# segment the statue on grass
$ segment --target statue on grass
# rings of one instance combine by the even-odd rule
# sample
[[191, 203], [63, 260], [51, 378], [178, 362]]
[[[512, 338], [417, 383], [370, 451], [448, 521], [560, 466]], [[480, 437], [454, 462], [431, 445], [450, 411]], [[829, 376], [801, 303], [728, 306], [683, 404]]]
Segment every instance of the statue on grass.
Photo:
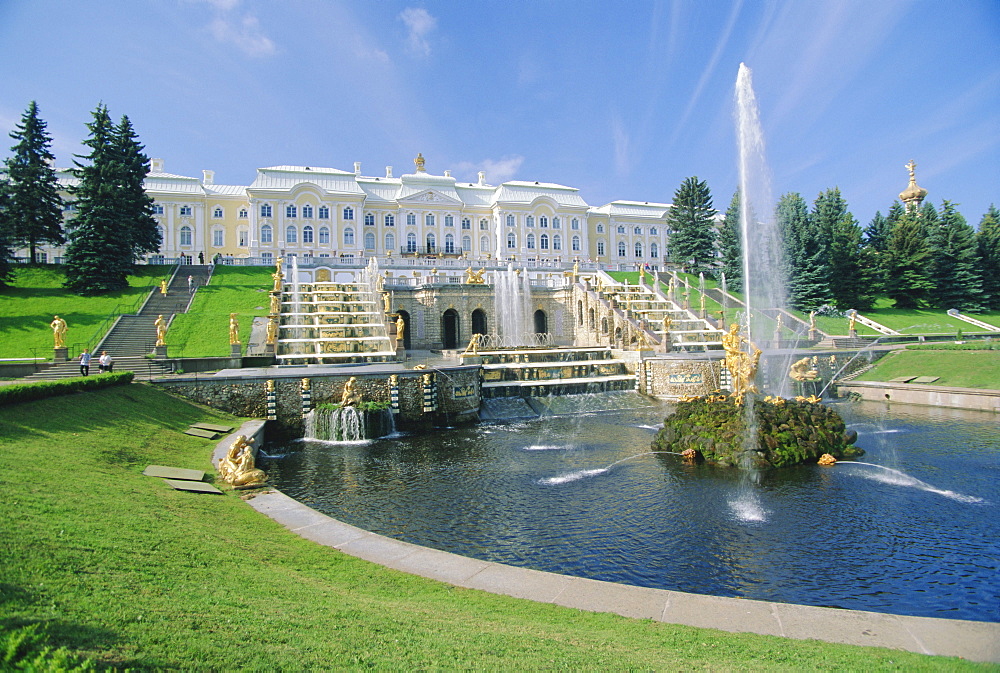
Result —
[[231, 345], [235, 345], [240, 344], [239, 333], [239, 322], [236, 313], [230, 313], [229, 328], [229, 340]]
[[54, 348], [65, 348], [65, 337], [68, 327], [65, 320], [56, 315], [50, 325], [53, 331], [54, 344]]
[[246, 489], [263, 485], [266, 481], [266, 472], [255, 467], [255, 462], [252, 444], [253, 440], [248, 438], [244, 435], [240, 435], [231, 445], [225, 457], [219, 461], [218, 472], [221, 478], [227, 483], [238, 489]]

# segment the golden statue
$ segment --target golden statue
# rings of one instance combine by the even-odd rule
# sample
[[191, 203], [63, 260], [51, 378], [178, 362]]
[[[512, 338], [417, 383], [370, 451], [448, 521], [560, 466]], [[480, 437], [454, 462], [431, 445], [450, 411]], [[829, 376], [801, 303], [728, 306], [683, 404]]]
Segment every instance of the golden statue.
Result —
[[853, 333], [856, 332], [856, 322], [857, 312], [852, 312], [849, 317], [849, 333]]
[[464, 354], [468, 355], [477, 356], [479, 343], [481, 336], [479, 333], [474, 333], [470, 341]]
[[229, 339], [231, 345], [235, 345], [240, 344], [239, 333], [239, 324], [236, 313], [230, 313], [229, 328]]
[[277, 293], [281, 293], [283, 290], [283, 273], [279, 270], [272, 274], [272, 277], [274, 280], [273, 292]]
[[645, 266], [640, 266], [639, 272], [639, 276], [640, 284], [644, 284], [645, 282], [645, 278], [646, 274], [645, 270]]
[[390, 387], [397, 387], [399, 382], [399, 378], [397, 374], [393, 374], [389, 376], [389, 383]]
[[340, 404], [341, 407], [345, 407], [354, 406], [361, 401], [361, 394], [356, 389], [356, 377], [351, 376], [343, 388]]
[[466, 271], [466, 284], [484, 284], [485, 282], [483, 276], [485, 272], [485, 268], [482, 268], [477, 272], [473, 270], [472, 266], [470, 266]]
[[273, 344], [276, 342], [278, 330], [278, 323], [275, 315], [270, 315], [268, 319], [266, 331], [266, 344]]
[[818, 461], [818, 465], [823, 466], [831, 466], [835, 465], [837, 461], [835, 457], [830, 454], [826, 453], [821, 456]]
[[266, 391], [269, 393], [275, 393], [275, 381], [272, 379], [267, 379], [265, 385]]
[[57, 315], [56, 315], [50, 325], [53, 331], [54, 344], [54, 348], [65, 348], [65, 337], [68, 327], [66, 322]]
[[810, 325], [809, 327], [810, 331], [816, 331], [816, 322], [815, 318], [816, 314], [816, 311], [811, 311], [809, 315], [810, 319]]
[[383, 308], [385, 313], [391, 313], [391, 296], [389, 292], [383, 290], [382, 296], [383, 304]]
[[814, 364], [810, 357], [805, 357], [796, 362], [791, 366], [789, 374], [790, 378], [800, 382], [807, 381], [816, 381], [819, 377], [818, 370], [814, 368]]
[[252, 446], [253, 440], [248, 440], [245, 435], [240, 435], [231, 445], [226, 456], [219, 461], [218, 470], [219, 476], [226, 482], [238, 489], [250, 488], [262, 485], [266, 482], [266, 474], [261, 470], [255, 467], [255, 460]]
[[276, 260], [276, 272], [280, 274], [284, 273], [283, 272], [282, 268], [283, 262], [283, 258], [279, 256]]
[[166, 296], [168, 291], [167, 288], [168, 285], [167, 280], [161, 280], [160, 283], [160, 291], [163, 296]]
[[156, 339], [155, 346], [165, 346], [165, 339], [167, 328], [167, 324], [162, 314], [154, 321], [154, 323], [156, 330]]
[[425, 160], [422, 155], [422, 153], [418, 153], [417, 157], [414, 160], [417, 172], [425, 172]]
[[270, 294], [270, 314], [279, 314], [281, 311], [281, 293], [273, 290]]
[[303, 392], [310, 391], [311, 382], [309, 378], [302, 378], [301, 381], [301, 388]]
[[664, 333], [669, 333], [670, 329], [672, 325], [672, 319], [669, 314], [665, 314], [662, 320], [662, 326]]
[[402, 316], [398, 315], [396, 322], [396, 337], [397, 341], [403, 341], [404, 337], [405, 327], [405, 322]]
[[[742, 404], [745, 394], [749, 392], [758, 392], [754, 382], [761, 352], [759, 348], [739, 334], [739, 324], [732, 323], [729, 332], [723, 335], [722, 343], [726, 352], [725, 363], [732, 379], [732, 396], [737, 404]], [[750, 352], [743, 351], [741, 345], [746, 342]]]

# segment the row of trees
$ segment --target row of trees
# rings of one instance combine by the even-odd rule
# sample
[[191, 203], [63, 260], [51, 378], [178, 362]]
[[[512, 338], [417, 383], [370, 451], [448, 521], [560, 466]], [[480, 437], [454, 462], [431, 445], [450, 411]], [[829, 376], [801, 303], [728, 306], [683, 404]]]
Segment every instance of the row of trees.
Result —
[[153, 213], [153, 200], [145, 193], [143, 182], [149, 171], [149, 161], [128, 117], [124, 115], [117, 125], [112, 122], [106, 106], [98, 104], [87, 127], [90, 133], [84, 143], [90, 150], [89, 154], [77, 158], [73, 172], [79, 183], [69, 188], [77, 214], [63, 228], [63, 206], [46, 124], [39, 116], [37, 105], [33, 100], [10, 136], [17, 141], [0, 177], [0, 284], [6, 284], [11, 276], [10, 262], [13, 248], [28, 247], [31, 262], [36, 260], [36, 247], [41, 244], [61, 245], [66, 242], [66, 286], [79, 294], [90, 295], [124, 288], [136, 262], [144, 255], [158, 251], [161, 238]]
[[[781, 237], [783, 256], [782, 268], [774, 270], [785, 278], [791, 306], [805, 311], [826, 308], [868, 310], [880, 296], [890, 297], [898, 308], [929, 307], [970, 311], [1000, 309], [1000, 213], [992, 204], [974, 231], [952, 202], [944, 200], [939, 208], [928, 202], [918, 209], [908, 210], [895, 201], [885, 217], [879, 211], [864, 230], [850, 212], [838, 188], [821, 192], [810, 207], [799, 193], [786, 193], [777, 203], [774, 215]], [[740, 225], [740, 194], [735, 192], [719, 229], [715, 225], [716, 213], [708, 185], [694, 177], [686, 179], [677, 191], [667, 220], [673, 232], [668, 242], [668, 255], [672, 262], [710, 271], [724, 271], [731, 289], [742, 289], [742, 261]]]

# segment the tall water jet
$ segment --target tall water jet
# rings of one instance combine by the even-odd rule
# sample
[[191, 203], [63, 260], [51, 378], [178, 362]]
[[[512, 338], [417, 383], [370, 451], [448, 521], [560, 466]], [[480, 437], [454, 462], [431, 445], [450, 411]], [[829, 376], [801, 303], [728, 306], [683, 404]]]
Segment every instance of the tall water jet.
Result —
[[497, 272], [494, 287], [495, 310], [497, 317], [498, 328], [501, 344], [506, 347], [517, 347], [531, 344], [529, 334], [533, 331], [531, 324], [531, 290], [527, 270], [519, 273], [509, 264], [505, 272]]

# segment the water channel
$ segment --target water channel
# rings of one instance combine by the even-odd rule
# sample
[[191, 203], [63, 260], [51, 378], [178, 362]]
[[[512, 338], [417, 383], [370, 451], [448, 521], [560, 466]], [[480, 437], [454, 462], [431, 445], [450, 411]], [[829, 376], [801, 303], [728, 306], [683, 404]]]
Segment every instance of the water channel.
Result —
[[805, 466], [754, 475], [754, 489], [740, 489], [740, 471], [686, 466], [676, 456], [647, 454], [652, 438], [670, 407], [661, 404], [617, 411], [499, 422], [357, 443], [298, 442], [266, 450], [284, 457], [262, 462], [276, 488], [337, 519], [383, 535], [484, 560], [609, 581], [697, 593], [924, 616], [1000, 622], [1000, 436], [994, 414], [845, 401], [836, 405], [867, 452], [860, 465], [843, 462], [832, 468]]

